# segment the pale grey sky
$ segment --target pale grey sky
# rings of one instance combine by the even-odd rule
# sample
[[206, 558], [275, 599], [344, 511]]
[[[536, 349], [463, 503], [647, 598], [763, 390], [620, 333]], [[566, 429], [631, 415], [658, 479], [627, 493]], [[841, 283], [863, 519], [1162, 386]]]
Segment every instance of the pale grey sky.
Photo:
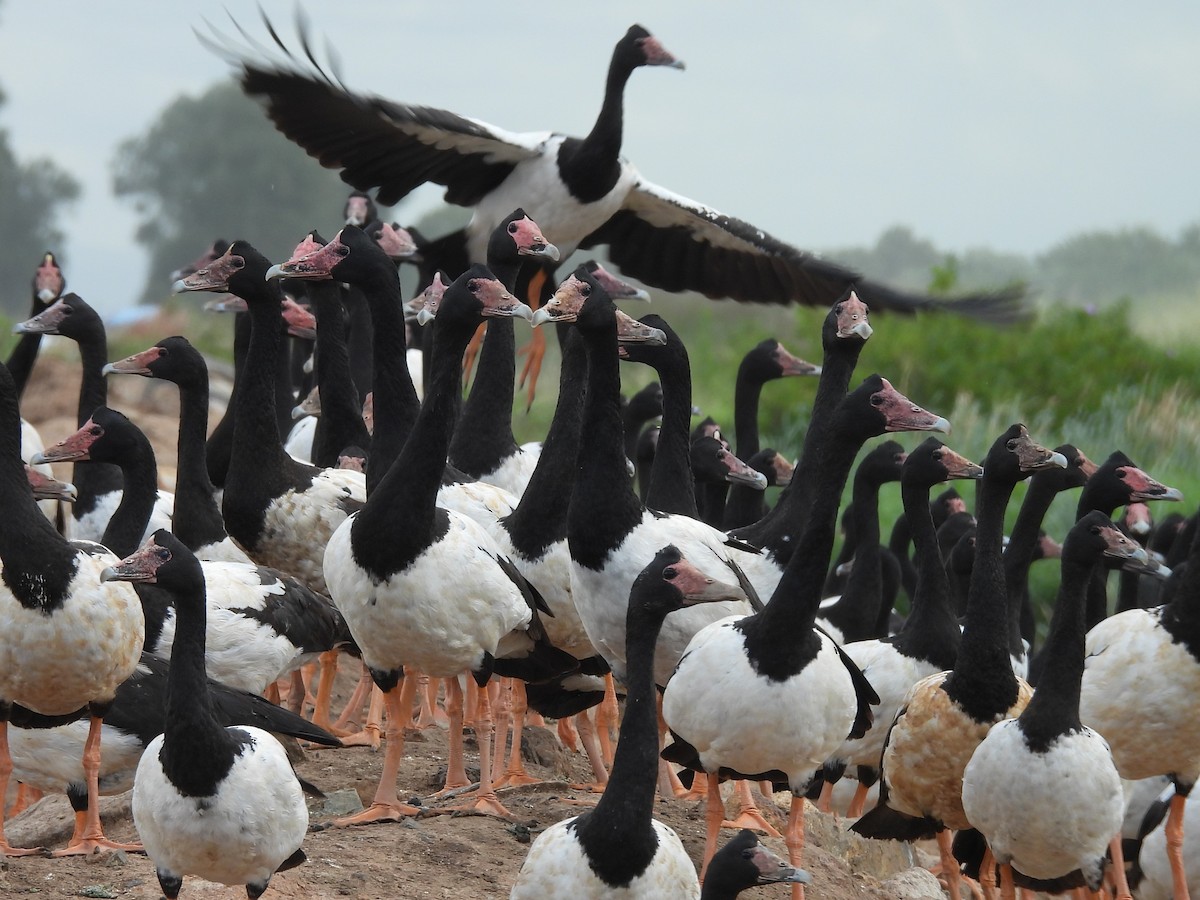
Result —
[[[1032, 255], [1079, 231], [1148, 224], [1170, 236], [1200, 217], [1195, 168], [1200, 136], [1200, 4], [1183, 0], [1136, 5], [1065, 0], [1051, 3], [874, 2], [736, 3], [701, 0], [534, 4], [346, 0], [303, 5], [316, 34], [336, 47], [347, 84], [356, 90], [450, 109], [511, 130], [559, 130], [583, 135], [598, 111], [610, 49], [631, 22], [641, 22], [687, 65], [687, 71], [640, 69], [627, 87], [624, 152], [650, 180], [751, 222], [807, 250], [871, 243], [890, 225], [905, 224], [949, 251], [981, 246]], [[0, 83], [8, 97], [0, 118], [21, 158], [47, 154], [83, 182], [85, 195], [65, 217], [70, 285], [107, 310], [128, 304], [141, 285], [146, 257], [132, 239], [137, 217], [111, 194], [110, 162], [121, 140], [141, 134], [174, 97], [198, 93], [230, 70], [192, 35], [206, 18], [231, 33], [226, 8], [256, 37], [266, 39], [253, 0], [106, 0], [102, 2], [5, 0], [0, 6]], [[263, 0], [272, 19], [290, 36], [295, 3]], [[440, 195], [429, 192], [400, 211], [411, 220]]]

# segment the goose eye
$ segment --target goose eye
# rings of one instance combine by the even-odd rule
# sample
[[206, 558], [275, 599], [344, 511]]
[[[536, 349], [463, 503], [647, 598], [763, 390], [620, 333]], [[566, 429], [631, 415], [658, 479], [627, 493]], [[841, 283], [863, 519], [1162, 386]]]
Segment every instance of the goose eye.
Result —
[[103, 429], [99, 425], [94, 425], [90, 428], [88, 433], [94, 436], [98, 436], [103, 433]]
[[344, 258], [348, 255], [350, 251], [348, 247], [342, 246], [338, 246], [335, 251], [339, 257]]
[[238, 269], [243, 268], [245, 264], [244, 260], [239, 257], [232, 257], [231, 262], [233, 268]]
[[169, 550], [165, 548], [158, 548], [156, 551], [157, 558], [165, 562], [171, 558], [171, 554]]
[[678, 573], [674, 566], [667, 566], [663, 571], [663, 578], [666, 580], [670, 580], [675, 578]]
[[877, 394], [872, 396], [870, 401], [873, 406], [878, 407], [884, 404], [883, 398]]
[[933, 459], [940, 461], [943, 457], [941, 450], [933, 452]]
[[509, 224], [507, 229], [509, 234], [513, 234], [517, 233], [518, 228], [517, 223], [513, 222]]

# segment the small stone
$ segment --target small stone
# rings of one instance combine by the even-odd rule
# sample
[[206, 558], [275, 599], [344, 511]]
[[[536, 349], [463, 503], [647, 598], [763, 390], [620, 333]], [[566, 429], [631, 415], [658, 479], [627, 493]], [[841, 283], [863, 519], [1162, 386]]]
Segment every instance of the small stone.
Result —
[[889, 896], [901, 900], [944, 900], [945, 894], [937, 879], [929, 870], [922, 868], [911, 868], [884, 881], [881, 886]]
[[78, 896], [90, 898], [96, 898], [96, 900], [114, 900], [119, 895], [111, 887], [103, 885], [91, 885], [83, 887], [78, 893]]
[[128, 857], [125, 851], [117, 849], [99, 849], [83, 858], [86, 865], [101, 865], [107, 867], [122, 867], [128, 864]]
[[328, 793], [320, 807], [319, 814], [330, 816], [347, 816], [364, 809], [360, 796], [355, 789], [342, 789]]

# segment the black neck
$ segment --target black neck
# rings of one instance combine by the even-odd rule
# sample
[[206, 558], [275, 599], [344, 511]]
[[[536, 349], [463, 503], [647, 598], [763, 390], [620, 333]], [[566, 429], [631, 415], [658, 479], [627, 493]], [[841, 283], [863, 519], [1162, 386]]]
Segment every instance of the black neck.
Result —
[[382, 580], [406, 568], [447, 529], [446, 514], [436, 504], [451, 438], [461, 401], [462, 357], [473, 329], [441, 324], [435, 326], [431, 376], [417, 420], [402, 451], [355, 518], [352, 528], [352, 543], [356, 562], [374, 577]]
[[853, 484], [852, 509], [856, 539], [853, 566], [840, 599], [823, 617], [842, 632], [843, 643], [869, 639], [875, 635], [875, 624], [879, 615], [882, 598], [882, 584], [879, 515], [879, 484], [860, 467]]
[[948, 579], [938, 546], [929, 500], [930, 489], [917, 484], [901, 484], [904, 513], [915, 549], [916, 579], [908, 618], [892, 642], [901, 653], [912, 658], [922, 659], [943, 670], [954, 668], [961, 635], [951, 598]]
[[342, 294], [349, 322], [347, 337], [348, 351], [352, 377], [357, 395], [362, 399], [373, 389], [374, 355], [372, 317], [365, 297], [360, 288], [350, 284]]
[[814, 492], [819, 486], [811, 470], [837, 406], [846, 395], [857, 361], [865, 342], [856, 337], [836, 338], [836, 324], [827, 319], [823, 331], [823, 364], [799, 463], [789, 486], [784, 490], [774, 508], [758, 523], [736, 531], [734, 535], [765, 548], [780, 565], [786, 565], [794, 551], [797, 536], [803, 529]]
[[[626, 706], [609, 780], [599, 801], [592, 812], [580, 817], [576, 825], [576, 833], [593, 868], [609, 866], [619, 870], [648, 864], [657, 846], [653, 839], [652, 819], [658, 768], [658, 736], [656, 696], [653, 669], [655, 647], [663, 619], [631, 605], [627, 618], [627, 692]], [[648, 856], [643, 864], [639, 856]]]
[[[1179, 579], [1172, 600], [1163, 608], [1162, 625], [1175, 640], [1183, 644], [1195, 659], [1200, 660], [1200, 528], [1194, 528], [1185, 570]], [[1181, 536], [1188, 533], [1184, 531]]]
[[758, 417], [760, 398], [763, 382], [752, 377], [747, 370], [747, 362], [745, 358], [739, 368], [735, 386], [734, 408], [735, 426], [735, 446], [736, 454], [742, 461], [748, 461], [760, 448]]
[[[123, 558], [132, 554], [138, 549], [151, 517], [157, 497], [157, 467], [152, 447], [143, 433], [135, 428], [131, 430], [132, 443], [122, 455], [119, 466], [124, 480], [124, 488], [120, 503], [114, 512], [104, 532], [102, 542], [114, 555]], [[82, 465], [94, 465], [97, 463], [87, 462]]]
[[450, 462], [463, 472], [477, 478], [495, 471], [505, 459], [517, 452], [518, 446], [512, 431], [512, 411], [516, 368], [515, 361], [515, 333], [512, 318], [492, 319], [488, 324], [473, 383], [450, 447]]
[[602, 329], [580, 332], [586, 349], [588, 368], [588, 380], [584, 405], [582, 431], [589, 439], [580, 443], [576, 478], [568, 509], [568, 536], [573, 562], [594, 570], [600, 570], [610, 554], [642, 520], [643, 508], [629, 481], [621, 439], [620, 384], [615, 315], [611, 315]]
[[5, 370], [0, 370], [0, 503], [4, 510], [5, 525], [0, 530], [0, 578], [22, 606], [31, 609], [43, 608], [49, 612], [63, 604], [77, 566], [74, 549], [55, 529], [37, 507], [26, 477], [20, 451], [20, 421], [15, 388]]
[[1018, 719], [1030, 749], [1043, 753], [1058, 736], [1080, 730], [1079, 704], [1085, 654], [1085, 640], [1084, 611], [1086, 588], [1094, 561], [1070, 559], [1066, 554], [1062, 560], [1060, 587], [1046, 642], [1042, 651], [1045, 661], [1033, 697]]
[[180, 415], [175, 493], [175, 505], [185, 513], [172, 518], [172, 530], [184, 545], [193, 551], [218, 543], [227, 537], [223, 520], [215, 500], [215, 489], [208, 475], [205, 437], [207, 429], [209, 398], [208, 377], [199, 377], [185, 385], [180, 383]]
[[[107, 340], [103, 325], [97, 318], [95, 326], [76, 337], [81, 358], [82, 374], [77, 411], [77, 427], [82, 427], [94, 410], [107, 404], [107, 383], [102, 371], [107, 362]], [[96, 508], [100, 496], [122, 489], [121, 470], [110, 463], [89, 463], [73, 465], [72, 482], [77, 490], [77, 499], [72, 505], [72, 514], [77, 521]]]
[[1062, 479], [1058, 472], [1047, 470], [1032, 477], [1003, 554], [1006, 590], [1008, 622], [1008, 637], [1010, 652], [1016, 655], [1023, 652], [1021, 625], [1021, 609], [1029, 588], [1028, 580], [1038, 543], [1041, 524], [1059, 490], [1052, 478]]
[[619, 161], [623, 128], [623, 92], [633, 68], [614, 56], [609, 68], [604, 98], [600, 112], [589, 134], [581, 141], [570, 139], [561, 147], [558, 159], [560, 174], [573, 196], [584, 203], [598, 200], [610, 191], [619, 176]]
[[249, 738], [239, 740], [237, 732], [230, 732], [218, 724], [208, 686], [205, 665], [205, 595], [202, 583], [199, 590], [191, 594], [176, 596], [176, 628], [168, 677], [167, 709], [163, 744], [159, 757], [166, 777], [184, 796], [212, 796]]
[[[645, 501], [646, 507], [658, 511], [698, 518], [694, 485], [689, 456], [690, 425], [692, 402], [692, 386], [689, 358], [684, 344], [669, 327], [662, 328], [667, 337], [668, 344], [654, 355], [652, 364], [658, 373], [663, 393], [663, 408], [662, 425], [652, 466], [650, 482]], [[654, 327], [666, 325], [659, 320]]]
[[562, 352], [558, 398], [554, 415], [535, 469], [517, 507], [503, 522], [515, 548], [528, 559], [539, 559], [551, 545], [566, 538], [568, 506], [575, 478], [575, 467], [580, 444], [583, 398], [586, 382], [587, 358], [582, 342], [573, 330], [560, 333]]
[[332, 281], [313, 281], [308, 283], [308, 295], [314, 305], [317, 318], [317, 349], [315, 369], [321, 405], [321, 413], [313, 449], [313, 463], [322, 468], [336, 468], [339, 453], [351, 445], [369, 449], [371, 439], [362, 418], [362, 406], [352, 378], [346, 338], [346, 313], [343, 306], [338, 285]]
[[966, 621], [955, 669], [945, 683], [945, 692], [978, 722], [990, 721], [1010, 708], [1017, 700], [1017, 682], [1012, 670], [1007, 635], [1007, 604], [1002, 557], [1004, 513], [1015, 484], [999, 478], [989, 478], [987, 467], [977, 493], [977, 522], [975, 555], [968, 592]]
[[375, 428], [371, 439], [367, 470], [367, 490], [368, 496], [386, 475], [399, 455], [412, 430], [421, 406], [408, 371], [406, 356], [402, 350], [406, 345], [400, 285], [394, 267], [385, 260], [383, 265], [373, 266], [358, 285], [366, 296], [370, 311], [373, 335], [373, 354], [375, 366], [373, 376], [373, 403]]
[[[24, 333], [19, 338], [13, 348], [7, 361], [7, 366], [15, 384], [18, 401], [22, 397], [35, 363], [43, 335], [36, 333]], [[45, 307], [38, 299], [35, 291], [31, 305], [30, 318], [37, 316]]]
[[234, 371], [230, 398], [224, 414], [206, 441], [206, 465], [210, 480], [215, 487], [223, 488], [227, 476], [231, 452], [238, 394], [249, 346], [252, 327], [249, 314], [244, 312], [234, 313], [234, 328], [233, 349]]

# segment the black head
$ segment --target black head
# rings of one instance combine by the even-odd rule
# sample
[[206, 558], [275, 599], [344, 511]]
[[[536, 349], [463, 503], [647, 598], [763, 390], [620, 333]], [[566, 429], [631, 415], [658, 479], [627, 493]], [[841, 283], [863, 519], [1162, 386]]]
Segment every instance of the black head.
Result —
[[1127, 455], [1120, 451], [1114, 451], [1087, 481], [1081, 501], [1088, 508], [1110, 511], [1119, 506], [1134, 502], [1154, 500], [1182, 500], [1182, 494], [1179, 490], [1165, 486], [1137, 467]]
[[768, 381], [790, 376], [809, 375], [820, 375], [821, 367], [807, 362], [793, 355], [776, 339], [768, 338], [757, 345], [745, 354], [739, 366], [738, 377], [754, 384], [762, 384]]
[[517, 264], [526, 258], [539, 258], [554, 262], [559, 260], [559, 250], [546, 240], [537, 224], [526, 213], [522, 208], [518, 208], [503, 220], [493, 231], [489, 238], [487, 257], [489, 262]]
[[707, 416], [695, 426], [691, 432], [690, 441], [694, 442], [704, 437], [711, 437], [715, 438], [727, 447], [729, 446], [723, 435], [720, 425], [711, 416]]
[[611, 328], [615, 313], [615, 307], [610, 296], [582, 264], [565, 280], [560, 284], [551, 298], [535, 312], [532, 323], [535, 327], [545, 322], [573, 323], [583, 331]]
[[870, 309], [858, 297], [854, 290], [849, 290], [846, 295], [834, 303], [823, 324], [822, 333], [822, 344], [825, 352], [836, 351], [840, 346], [851, 342], [860, 346], [867, 341], [874, 331], [868, 321]]
[[36, 270], [32, 285], [34, 294], [41, 305], [49, 305], [61, 296], [66, 286], [65, 279], [53, 253], [48, 251], [44, 255], [41, 263]]
[[859, 464], [857, 472], [871, 483], [877, 485], [899, 481], [907, 454], [899, 443], [893, 440], [887, 440], [871, 449]]
[[651, 381], [629, 399], [626, 409], [627, 415], [633, 419], [640, 422], [655, 418], [663, 414], [663, 393], [659, 381]]
[[936, 528], [940, 528], [951, 515], [968, 512], [965, 501], [955, 487], [951, 487], [938, 494], [930, 503], [930, 510]]
[[355, 190], [349, 195], [343, 208], [342, 214], [345, 224], [361, 227], [373, 222], [378, 218], [377, 208], [373, 200], [367, 193]]
[[1149, 561], [1149, 555], [1136, 541], [1126, 535], [1103, 512], [1093, 511], [1078, 520], [1068, 533], [1062, 548], [1063, 561], [1091, 567], [1106, 557], [1123, 561], [1126, 567], [1136, 570], [1145, 568]]
[[68, 293], [61, 297], [40, 314], [13, 327], [15, 333], [48, 334], [62, 335], [76, 341], [99, 334], [104, 335], [104, 327], [102, 319], [96, 311], [75, 293]]
[[[671, 359], [679, 360], [686, 352], [682, 340], [661, 315], [648, 314], [635, 321], [644, 327], [661, 332], [663, 341], [651, 340], [636, 343], [622, 341], [619, 352], [622, 359], [656, 367]], [[623, 317], [621, 311], [617, 310], [618, 317]]]
[[88, 461], [114, 463], [119, 465], [145, 452], [149, 445], [148, 440], [140, 429], [123, 414], [107, 407], [98, 407], [87, 421], [73, 434], [35, 455], [31, 463]]
[[681, 69], [685, 67], [683, 62], [677, 59], [663, 47], [659, 41], [644, 27], [636, 24], [630, 27], [614, 49], [613, 64], [628, 70], [641, 66], [652, 66], [661, 65]]
[[204, 589], [204, 577], [202, 567], [192, 552], [167, 529], [159, 529], [134, 553], [115, 565], [108, 567], [102, 572], [101, 580], [105, 582], [122, 581], [157, 584], [177, 596], [202, 594]]
[[148, 349], [119, 361], [107, 364], [103, 370], [103, 374], [134, 374], [172, 382], [185, 389], [207, 387], [208, 381], [207, 366], [202, 355], [184, 336], [172, 336], [159, 341]]
[[1052, 467], [1065, 469], [1067, 464], [1064, 456], [1041, 445], [1034, 441], [1023, 424], [1015, 423], [994, 441], [984, 461], [984, 479], [989, 481], [1016, 484], [1038, 471]]
[[773, 448], [763, 448], [751, 457], [748, 461], [750, 467], [763, 474], [767, 480], [768, 486], [781, 487], [790, 484], [794, 473], [794, 465]]
[[909, 453], [902, 467], [901, 479], [903, 483], [927, 488], [950, 479], [978, 479], [982, 474], [982, 468], [951, 449], [935, 437], [930, 437]]
[[696, 481], [707, 483], [724, 483], [745, 485], [757, 490], [763, 490], [768, 486], [766, 477], [735, 456], [722, 441], [714, 437], [704, 436], [693, 442], [690, 447], [689, 452], [691, 466]]
[[848, 435], [863, 440], [889, 432], [908, 431], [949, 431], [950, 425], [945, 419], [920, 408], [893, 387], [887, 380], [876, 374], [870, 376], [843, 400], [837, 411], [838, 422]]
[[474, 328], [486, 317], [532, 316], [529, 307], [517, 300], [485, 265], [475, 264], [447, 286], [440, 302], [434, 324], [435, 329], [464, 326]]
[[736, 585], [720, 582], [704, 573], [686, 559], [675, 545], [668, 545], [660, 550], [649, 564], [639, 573], [631, 589], [629, 600], [630, 610], [654, 618], [664, 618], [670, 612], [700, 603], [728, 600], [746, 600], [746, 594]]
[[705, 888], [719, 896], [734, 896], [742, 890], [759, 885], [785, 882], [806, 884], [811, 883], [811, 877], [805, 870], [793, 868], [760, 842], [754, 831], [743, 829], [713, 855], [706, 874]]

